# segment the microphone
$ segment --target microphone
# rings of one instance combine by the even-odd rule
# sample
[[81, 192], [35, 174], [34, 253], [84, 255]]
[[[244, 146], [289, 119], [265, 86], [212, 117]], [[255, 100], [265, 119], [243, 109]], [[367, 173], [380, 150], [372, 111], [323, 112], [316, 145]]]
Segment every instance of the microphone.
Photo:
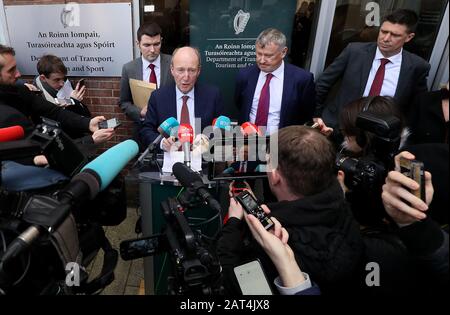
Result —
[[261, 135], [261, 133], [258, 127], [254, 124], [250, 122], [246, 122], [241, 125], [241, 131], [244, 136], [250, 136], [257, 135]]
[[205, 186], [200, 175], [196, 173], [182, 163], [178, 162], [173, 165], [172, 171], [174, 175], [183, 187], [189, 188], [193, 188], [196, 192], [198, 196], [202, 198], [202, 200], [208, 204], [211, 208], [219, 213], [221, 212], [221, 208], [219, 203], [213, 197]]
[[0, 142], [5, 142], [17, 140], [22, 139], [24, 136], [24, 130], [21, 126], [15, 125], [17, 126], [8, 127], [4, 128], [0, 128]]
[[[51, 207], [54, 211], [51, 214], [55, 216], [46, 222], [51, 222], [48, 229], [50, 233], [62, 224], [67, 217], [73, 205], [79, 203], [88, 199], [92, 200], [101, 191], [105, 189], [120, 172], [130, 160], [136, 156], [138, 152], [138, 146], [136, 142], [132, 140], [127, 140], [109, 149], [85, 166], [80, 173], [73, 177], [69, 184], [57, 194], [58, 201], [49, 199], [48, 197], [36, 196], [34, 204], [32, 199], [27, 205], [43, 208]], [[9, 260], [16, 257], [20, 254], [39, 237], [42, 227], [38, 225], [31, 225], [15, 239], [11, 243], [5, 251], [0, 260], [0, 271], [3, 264], [7, 264]]]
[[178, 135], [179, 141], [182, 145], [182, 147], [184, 154], [184, 163], [189, 169], [191, 166], [190, 149], [191, 145], [193, 142], [193, 131], [192, 127], [188, 124], [181, 124], [178, 129]]
[[161, 141], [163, 137], [167, 138], [173, 135], [173, 129], [179, 126], [179, 122], [173, 117], [169, 117], [163, 122], [161, 124], [157, 129], [159, 133], [158, 137], [154, 140], [140, 156], [136, 162], [134, 163], [132, 167], [134, 167], [138, 164], [142, 163], [142, 162], [149, 152], [154, 151], [157, 146]]
[[216, 118], [212, 121], [213, 128], [218, 128], [224, 130], [230, 130], [231, 126], [231, 121], [229, 117], [225, 116], [220, 116]]

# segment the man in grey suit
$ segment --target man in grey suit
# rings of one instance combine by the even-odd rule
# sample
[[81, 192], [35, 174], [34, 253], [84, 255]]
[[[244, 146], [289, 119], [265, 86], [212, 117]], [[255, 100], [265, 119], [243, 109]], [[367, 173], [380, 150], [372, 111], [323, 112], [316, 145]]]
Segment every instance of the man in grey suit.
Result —
[[122, 75], [120, 85], [120, 95], [119, 106], [134, 123], [133, 134], [134, 139], [139, 140], [138, 136], [141, 122], [146, 116], [147, 107], [144, 107], [142, 110], [133, 103], [132, 96], [129, 84], [129, 79], [135, 79], [157, 84], [158, 88], [174, 82], [173, 78], [170, 72], [170, 68], [171, 56], [169, 55], [160, 53], [162, 40], [162, 31], [159, 25], [155, 23], [148, 23], [141, 25], [137, 32], [137, 44], [142, 56], [124, 65], [122, 71]]
[[[402, 113], [406, 114], [410, 103], [414, 96], [427, 90], [427, 78], [430, 66], [427, 62], [418, 56], [408, 52], [403, 49], [404, 44], [412, 40], [415, 35], [415, 28], [419, 19], [414, 11], [401, 9], [392, 13], [385, 18], [380, 28], [377, 43], [351, 43], [344, 50], [322, 74], [316, 83], [317, 102], [314, 120], [320, 124], [324, 131], [338, 128], [339, 115], [341, 108], [350, 102], [364, 96], [390, 96], [394, 98]], [[328, 94], [333, 86], [338, 80], [342, 81], [336, 96], [327, 101]]]

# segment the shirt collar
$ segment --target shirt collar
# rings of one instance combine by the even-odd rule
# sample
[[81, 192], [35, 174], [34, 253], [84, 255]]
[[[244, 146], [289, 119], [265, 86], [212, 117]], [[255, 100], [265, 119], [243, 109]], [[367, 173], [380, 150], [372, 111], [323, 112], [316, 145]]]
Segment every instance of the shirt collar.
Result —
[[[277, 69], [270, 73], [274, 74], [272, 75], [277, 78], [281, 78], [282, 74], [284, 73], [284, 69], [285, 65], [284, 64], [284, 59], [281, 64]], [[264, 76], [269, 73], [262, 71], [261, 71], [264, 75]]]
[[388, 59], [392, 64], [395, 64], [401, 62], [402, 56], [403, 47], [399, 53], [388, 58], [384, 57], [382, 53], [381, 52], [377, 46], [376, 52], [375, 59], [376, 60], [380, 60], [384, 58]]
[[195, 92], [194, 94], [195, 88], [195, 86], [192, 90], [185, 94], [186, 93], [181, 92], [177, 86], [176, 87], [176, 98], [177, 100], [181, 99], [184, 95], [190, 96], [188, 97], [194, 100], [195, 98], [194, 99]]
[[143, 65], [143, 69], [147, 69], [150, 64], [154, 64], [156, 68], [160, 68], [161, 60], [160, 55], [158, 55], [158, 57], [152, 62], [150, 62], [142, 56], [141, 57]]

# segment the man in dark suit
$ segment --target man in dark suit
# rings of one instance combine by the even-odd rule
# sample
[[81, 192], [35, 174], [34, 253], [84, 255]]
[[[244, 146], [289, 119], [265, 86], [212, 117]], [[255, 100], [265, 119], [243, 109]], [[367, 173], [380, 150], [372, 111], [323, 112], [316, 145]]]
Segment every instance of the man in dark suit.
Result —
[[120, 85], [120, 96], [119, 105], [125, 113], [134, 123], [134, 127], [133, 134], [135, 139], [138, 139], [138, 134], [141, 122], [145, 117], [147, 108], [139, 109], [133, 102], [132, 96], [129, 83], [129, 79], [133, 79], [142, 80], [151, 83], [155, 83], [158, 88], [164, 86], [173, 82], [173, 78], [170, 72], [170, 64], [171, 56], [169, 55], [160, 53], [162, 42], [162, 31], [159, 25], [155, 23], [148, 23], [143, 25], [138, 29], [137, 36], [137, 44], [141, 53], [141, 57], [135, 59], [124, 65], [122, 71], [122, 75]]
[[[315, 113], [315, 121], [337, 129], [339, 113], [343, 106], [363, 96], [390, 96], [394, 98], [403, 113], [408, 112], [408, 107], [413, 97], [419, 93], [427, 90], [427, 78], [430, 66], [425, 60], [404, 50], [403, 45], [412, 40], [415, 35], [414, 31], [418, 20], [416, 13], [410, 10], [401, 9], [394, 12], [386, 17], [380, 28], [377, 43], [351, 43], [344, 50], [322, 74], [316, 82], [317, 100], [317, 107]], [[332, 99], [327, 103], [328, 95], [333, 86], [338, 80], [342, 82], [336, 96], [328, 98]]]
[[240, 111], [240, 123], [249, 121], [259, 126], [267, 126], [267, 135], [285, 126], [302, 124], [311, 119], [315, 108], [315, 88], [313, 75], [306, 71], [293, 65], [285, 63], [283, 59], [286, 55], [287, 51], [285, 34], [276, 29], [270, 28], [263, 31], [256, 40], [256, 65], [245, 68], [239, 71], [236, 81], [235, 94], [235, 102]]
[[[215, 87], [199, 84], [197, 80], [200, 74], [201, 64], [200, 53], [196, 49], [189, 47], [184, 47], [176, 49], [172, 58], [171, 68], [171, 72], [175, 80], [175, 84], [171, 84], [161, 88], [153, 92], [149, 101], [147, 113], [141, 129], [140, 135], [144, 145], [147, 146], [159, 135], [157, 129], [162, 122], [170, 117], [176, 118], [180, 123], [189, 124], [194, 128], [194, 132], [199, 135], [206, 126], [211, 125], [213, 119], [221, 115], [223, 107], [221, 97], [219, 90]], [[163, 139], [162, 148], [167, 151], [173, 143], [173, 139]]]

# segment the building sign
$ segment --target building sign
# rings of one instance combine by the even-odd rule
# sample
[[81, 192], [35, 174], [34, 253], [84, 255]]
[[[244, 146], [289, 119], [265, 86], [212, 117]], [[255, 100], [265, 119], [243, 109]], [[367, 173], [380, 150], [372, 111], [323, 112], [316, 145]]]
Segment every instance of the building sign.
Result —
[[11, 45], [15, 50], [19, 70], [25, 75], [37, 75], [36, 65], [40, 57], [45, 54], [52, 54], [61, 58], [68, 69], [68, 74], [72, 76], [121, 76], [122, 65], [133, 59], [133, 41], [132, 36], [131, 3], [97, 4], [79, 4], [71, 2], [66, 4], [54, 5], [12, 6], [5, 7], [8, 28]]
[[190, 26], [189, 30], [191, 45], [199, 48], [202, 56], [202, 72], [199, 80], [219, 86], [223, 94], [226, 114], [236, 117], [236, 110], [233, 103], [234, 84], [236, 75], [239, 69], [255, 64], [255, 41], [260, 32], [266, 28], [273, 27], [282, 31], [286, 36], [289, 44], [291, 36], [297, 0], [236, 1], [238, 0], [216, 1], [190, 0]]

